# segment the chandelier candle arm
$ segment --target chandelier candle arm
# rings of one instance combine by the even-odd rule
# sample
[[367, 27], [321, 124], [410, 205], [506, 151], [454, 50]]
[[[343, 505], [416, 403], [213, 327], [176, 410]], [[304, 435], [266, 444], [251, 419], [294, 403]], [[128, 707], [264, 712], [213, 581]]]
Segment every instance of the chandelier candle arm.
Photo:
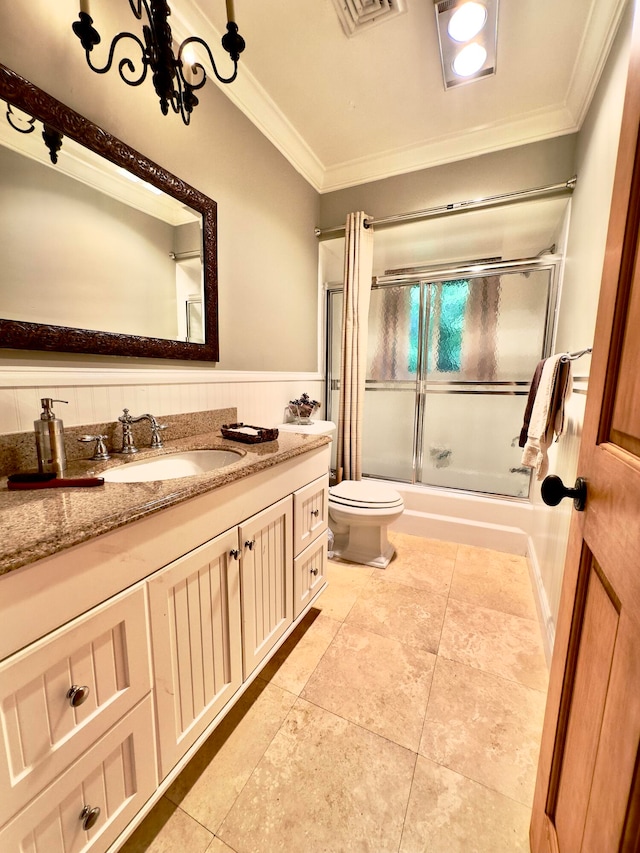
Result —
[[233, 0], [226, 0], [228, 22], [227, 31], [220, 42], [234, 63], [232, 73], [226, 78], [219, 73], [211, 49], [201, 38], [193, 36], [186, 39], [180, 46], [176, 57], [173, 51], [173, 40], [168, 19], [171, 13], [167, 0], [128, 0], [132, 13], [141, 22], [146, 14], [147, 23], [142, 24], [142, 41], [135, 33], [121, 32], [112, 39], [106, 64], [101, 67], [94, 65], [91, 58], [92, 49], [101, 42], [101, 36], [95, 28], [89, 12], [89, 0], [80, 0], [79, 18], [71, 27], [85, 50], [87, 63], [94, 72], [102, 74], [108, 72], [113, 65], [115, 49], [121, 41], [131, 40], [140, 51], [141, 70], [138, 74], [133, 60], [127, 57], [120, 60], [117, 65], [120, 78], [129, 86], [138, 86], [146, 79], [147, 73], [151, 70], [152, 81], [164, 115], [168, 114], [170, 106], [174, 113], [179, 113], [185, 125], [190, 123], [191, 113], [199, 101], [193, 91], [203, 87], [207, 79], [207, 70], [189, 51], [183, 56], [184, 49], [194, 43], [203, 48], [209, 60], [214, 76], [222, 83], [231, 83], [236, 79], [240, 54], [245, 50], [245, 43], [233, 18], [235, 17]]

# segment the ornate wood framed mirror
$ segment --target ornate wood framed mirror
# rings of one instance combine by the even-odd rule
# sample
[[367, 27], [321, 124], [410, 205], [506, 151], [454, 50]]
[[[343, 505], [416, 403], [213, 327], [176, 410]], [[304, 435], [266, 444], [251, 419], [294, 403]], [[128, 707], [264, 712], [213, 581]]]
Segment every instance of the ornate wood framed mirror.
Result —
[[[217, 203], [4, 66], [0, 65], [1, 130], [0, 142], [0, 248], [0, 347], [127, 356], [217, 361], [219, 357], [217, 279]], [[201, 323], [193, 324], [194, 304], [199, 302]]]

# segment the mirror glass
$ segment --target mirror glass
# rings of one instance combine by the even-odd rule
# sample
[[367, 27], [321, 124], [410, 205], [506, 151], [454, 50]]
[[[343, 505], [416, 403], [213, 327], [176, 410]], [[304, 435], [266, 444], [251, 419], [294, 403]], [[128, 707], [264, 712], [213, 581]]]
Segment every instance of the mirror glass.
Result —
[[216, 278], [215, 203], [0, 65], [0, 233], [0, 249], [4, 260], [0, 270], [0, 339], [3, 346], [212, 360], [218, 360]]

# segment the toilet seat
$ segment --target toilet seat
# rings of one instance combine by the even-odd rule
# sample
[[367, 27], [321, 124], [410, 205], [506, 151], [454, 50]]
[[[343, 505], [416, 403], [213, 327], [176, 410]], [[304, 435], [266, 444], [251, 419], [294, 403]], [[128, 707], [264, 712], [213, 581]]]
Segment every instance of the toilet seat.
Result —
[[393, 488], [379, 483], [370, 483], [366, 481], [351, 481], [347, 480], [329, 488], [329, 502], [337, 506], [348, 508], [366, 510], [373, 510], [394, 509], [403, 505], [403, 499]]

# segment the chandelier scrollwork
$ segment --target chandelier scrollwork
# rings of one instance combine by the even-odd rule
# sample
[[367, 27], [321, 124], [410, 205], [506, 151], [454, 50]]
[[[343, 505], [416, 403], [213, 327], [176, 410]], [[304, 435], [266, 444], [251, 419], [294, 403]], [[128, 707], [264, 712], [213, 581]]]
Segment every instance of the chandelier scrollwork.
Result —
[[140, 86], [150, 72], [155, 91], [158, 96], [162, 113], [167, 116], [170, 108], [180, 115], [186, 126], [190, 123], [191, 113], [199, 101], [195, 93], [205, 85], [208, 72], [202, 64], [189, 56], [195, 45], [204, 50], [216, 78], [222, 83], [232, 83], [237, 77], [239, 59], [246, 46], [234, 20], [233, 0], [227, 0], [227, 31], [221, 41], [223, 49], [228, 53], [233, 64], [232, 73], [225, 77], [218, 70], [212, 51], [203, 39], [193, 36], [184, 40], [174, 56], [172, 32], [168, 21], [171, 11], [166, 0], [129, 0], [130, 9], [138, 21], [143, 21], [141, 38], [132, 32], [122, 32], [113, 37], [104, 66], [95, 65], [92, 60], [93, 49], [102, 42], [89, 11], [89, 0], [81, 0], [79, 18], [72, 26], [84, 49], [88, 65], [95, 73], [104, 74], [112, 68], [117, 47], [122, 42], [132, 43], [139, 55], [139, 60], [124, 56], [117, 64], [119, 76], [129, 86]]

